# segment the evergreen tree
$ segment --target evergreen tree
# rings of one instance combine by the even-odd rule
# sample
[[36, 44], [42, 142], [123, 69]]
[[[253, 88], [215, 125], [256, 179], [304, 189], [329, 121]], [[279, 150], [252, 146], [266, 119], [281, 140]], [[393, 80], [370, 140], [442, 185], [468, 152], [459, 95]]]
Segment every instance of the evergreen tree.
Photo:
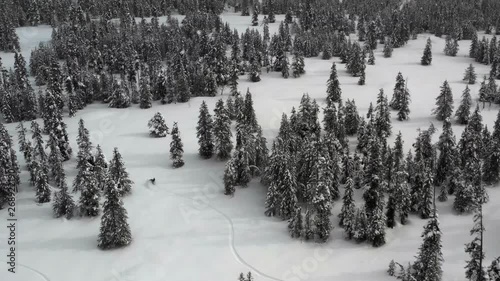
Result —
[[152, 105], [152, 97], [150, 85], [149, 78], [146, 74], [141, 76], [140, 85], [140, 108], [145, 109], [150, 108]]
[[432, 47], [430, 38], [428, 38], [427, 41], [422, 58], [421, 59], [421, 65], [427, 66], [425, 65], [430, 65], [432, 61], [432, 54], [431, 47]]
[[214, 139], [215, 144], [214, 145], [216, 156], [217, 154], [217, 159], [224, 160], [228, 159], [231, 155], [233, 147], [232, 141], [231, 122], [228, 111], [225, 107], [222, 98], [216, 104], [214, 111], [214, 123], [213, 127]]
[[378, 136], [382, 138], [386, 138], [391, 135], [392, 131], [392, 126], [391, 126], [389, 106], [387, 101], [387, 97], [384, 94], [383, 88], [382, 90], [381, 88], [377, 98], [377, 104], [375, 110], [376, 110], [375, 123], [375, 129]]
[[297, 207], [294, 211], [294, 215], [293, 215], [292, 219], [289, 220], [288, 227], [289, 232], [292, 238], [300, 238], [303, 234], [304, 229], [303, 222], [303, 217], [301, 209], [298, 205]]
[[82, 216], [94, 217], [99, 215], [99, 205], [100, 191], [96, 177], [95, 171], [90, 163], [88, 163], [80, 169], [84, 169], [83, 170], [79, 188], [82, 192], [79, 202], [79, 209]]
[[355, 202], [353, 198], [353, 191], [354, 183], [352, 179], [348, 178], [346, 182], [345, 190], [341, 212], [339, 215], [339, 225], [344, 228], [344, 230], [348, 239], [352, 239], [354, 235], [355, 220], [356, 212]]
[[197, 134], [198, 142], [200, 146], [199, 151], [200, 156], [204, 158], [204, 159], [208, 159], [212, 157], [214, 151], [213, 128], [213, 123], [212, 118], [209, 112], [205, 101], [203, 101], [200, 107], [200, 111], [197, 129]]
[[225, 168], [223, 182], [224, 180], [224, 190], [225, 188], [224, 194], [227, 195], [233, 195], [235, 191], [235, 187], [237, 178], [237, 173], [235, 163], [232, 158], [226, 163]]
[[132, 240], [131, 231], [127, 221], [128, 218], [126, 209], [124, 208], [123, 203], [120, 198], [122, 190], [111, 178], [107, 184], [105, 190], [106, 200], [103, 206], [103, 214], [101, 218], [101, 222], [100, 233], [98, 239], [98, 247], [103, 250], [121, 247], [125, 246], [131, 243]]
[[127, 91], [126, 92], [125, 84], [121, 82], [119, 82], [119, 83], [115, 85], [113, 90], [109, 104], [109, 107], [114, 108], [127, 108], [130, 106], [131, 100], [129, 95]]
[[336, 65], [337, 64], [333, 63], [331, 69], [330, 77], [329, 78], [327, 82], [327, 105], [330, 106], [334, 103], [340, 101], [341, 99], [341, 93], [340, 84], [338, 80], [337, 74]]
[[364, 61], [363, 59], [363, 64], [362, 64], [360, 77], [358, 81], [358, 85], [365, 85], [366, 73], [365, 74], [366, 64], [365, 66]]
[[367, 63], [369, 65], [375, 65], [375, 58], [374, 53], [372, 49], [369, 50], [369, 55]]
[[107, 181], [108, 177], [108, 162], [99, 144], [96, 148], [96, 153], [94, 166], [93, 169], [94, 171], [97, 184], [100, 191], [104, 191], [105, 185]]
[[301, 76], [301, 75], [305, 73], [305, 67], [304, 58], [301, 51], [295, 51], [294, 54], [292, 65], [292, 73], [295, 78], [297, 78]]
[[424, 228], [424, 232], [422, 234], [423, 242], [419, 250], [417, 257], [417, 259], [413, 265], [414, 275], [415, 280], [429, 280], [440, 281], [442, 274], [442, 266], [443, 260], [441, 239], [442, 233], [439, 226], [437, 215], [435, 213]]
[[183, 148], [183, 144], [181, 139], [180, 137], [180, 133], [178, 127], [177, 122], [174, 122], [171, 133], [172, 137], [172, 140], [170, 144], [170, 157], [173, 161], [173, 167], [176, 168], [182, 167], [184, 164], [184, 162], [182, 158], [184, 152]]
[[358, 131], [359, 123], [359, 119], [360, 119], [356, 105], [354, 100], [347, 100], [345, 108], [345, 126], [346, 134], [351, 136], [356, 134]]
[[470, 115], [470, 109], [472, 102], [471, 96], [470, 94], [470, 90], [468, 86], [467, 85], [462, 95], [462, 99], [460, 105], [455, 114], [458, 123], [463, 125], [468, 124]]
[[73, 213], [75, 206], [75, 204], [71, 196], [68, 191], [68, 187], [67, 186], [65, 177], [61, 179], [58, 185], [60, 189], [54, 194], [53, 207], [54, 216], [57, 218], [65, 216], [67, 220], [73, 218]]
[[383, 52], [385, 58], [389, 58], [392, 57], [393, 47], [392, 43], [392, 39], [390, 37], [385, 40], [385, 42]]
[[451, 89], [447, 81], [445, 81], [442, 86], [440, 95], [436, 98], [436, 106], [437, 106], [433, 111], [432, 113], [437, 116], [438, 121], [442, 121], [446, 119], [446, 118], [450, 118], [453, 111], [453, 97]]
[[446, 38], [445, 48], [444, 51], [447, 56], [456, 56], [458, 52], [459, 48], [458, 44], [458, 40], [456, 38], [452, 38], [449, 34]]
[[34, 172], [36, 176], [35, 177], [36, 199], [37, 203], [45, 203], [50, 202], [51, 198], [51, 190], [48, 181], [48, 177], [44, 169], [40, 167], [40, 166], [37, 161], [35, 165], [39, 167], [37, 169], [36, 167]]
[[150, 135], [157, 138], [164, 137], [166, 137], [169, 132], [169, 129], [163, 116], [160, 112], [157, 112], [153, 117], [153, 118], [149, 120], [148, 125], [150, 129]]
[[467, 262], [465, 275], [467, 279], [471, 280], [480, 281], [484, 281], [488, 280], [486, 272], [484, 268], [483, 263], [485, 256], [483, 250], [483, 234], [485, 230], [483, 224], [482, 209], [480, 205], [478, 210], [474, 216], [474, 226], [471, 231], [471, 235], [474, 235], [474, 239], [470, 243], [466, 244], [465, 252], [469, 254], [471, 259]]
[[437, 161], [436, 174], [434, 179], [434, 183], [438, 186], [442, 187], [441, 193], [439, 197], [441, 202], [446, 200], [446, 186], [453, 174], [453, 172], [456, 166], [456, 158], [457, 156], [455, 148], [456, 146], [456, 142], [454, 134], [452, 129], [450, 120], [447, 118], [444, 122], [441, 136], [439, 137], [439, 141], [437, 145], [440, 152], [439, 157]]
[[48, 165], [50, 169], [51, 173], [51, 175], [57, 185], [60, 185], [62, 180], [65, 180], [65, 175], [64, 173], [62, 161], [63, 161], [60, 151], [57, 145], [57, 142], [53, 134], [50, 134], [49, 139], [47, 145], [50, 149], [50, 153], [48, 157]]
[[47, 156], [44, 147], [44, 143], [42, 135], [42, 131], [40, 127], [36, 121], [32, 121], [31, 124], [32, 138], [34, 141], [34, 157], [40, 161], [40, 163], [44, 163], [47, 159]]
[[132, 190], [132, 186], [133, 182], [129, 178], [128, 172], [126, 171], [125, 164], [120, 153], [116, 147], [115, 147], [113, 151], [113, 157], [109, 164], [109, 179], [111, 179], [116, 186], [117, 191], [119, 196], [123, 196], [129, 194]]
[[252, 17], [252, 26], [258, 26], [259, 21], [258, 20], [258, 12], [257, 7], [254, 7]]
[[367, 238], [367, 231], [368, 223], [366, 214], [365, 209], [367, 209], [363, 207], [363, 208], [357, 210], [356, 215], [356, 217], [354, 229], [354, 233], [353, 237], [357, 242], [361, 242], [366, 240]]
[[394, 198], [396, 209], [395, 207], [396, 211], [399, 215], [401, 225], [406, 225], [410, 210], [411, 201], [410, 198], [410, 193], [408, 181], [408, 173], [405, 172], [403, 166], [399, 165], [396, 170], [396, 174], [394, 178], [395, 180], [395, 185], [392, 194]]
[[465, 81], [469, 84], [475, 84], [476, 82], [477, 75], [476, 75], [474, 66], [471, 63], [467, 69], [466, 68], [465, 74], [463, 80], [464, 81]]

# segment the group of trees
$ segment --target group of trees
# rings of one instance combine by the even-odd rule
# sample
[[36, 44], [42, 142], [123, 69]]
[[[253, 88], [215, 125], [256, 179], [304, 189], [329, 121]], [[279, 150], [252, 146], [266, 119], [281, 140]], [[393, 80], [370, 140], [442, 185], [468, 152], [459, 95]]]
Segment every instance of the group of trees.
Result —
[[[55, 127], [51, 125], [52, 120], [48, 121], [48, 139], [44, 138], [41, 126], [35, 121], [31, 121], [31, 140], [28, 139], [28, 130], [21, 121], [17, 127], [18, 131], [19, 149], [24, 158], [26, 167], [29, 173], [29, 181], [35, 190], [37, 202], [42, 204], [52, 202], [54, 217], [70, 219], [76, 214], [86, 217], [95, 217], [101, 214], [101, 196], [105, 196], [105, 201], [102, 205], [101, 229], [98, 246], [104, 249], [125, 246], [131, 242], [131, 233], [127, 221], [127, 213], [120, 198], [131, 192], [133, 183], [130, 179], [121, 155], [115, 147], [112, 160], [108, 163], [99, 145], [95, 152], [89, 136], [89, 131], [85, 128], [83, 120], [80, 120], [77, 141], [78, 145], [77, 164], [77, 174], [73, 182], [73, 193], [80, 192], [80, 199], [76, 203], [68, 188], [63, 162], [69, 159], [67, 147], [60, 142], [59, 135], [68, 137], [65, 133], [61, 133], [60, 129], [66, 127], [59, 124]], [[0, 178], [2, 182], [0, 193], [0, 203], [3, 205], [9, 195], [7, 191], [16, 190], [20, 182], [19, 175], [21, 168], [15, 156], [15, 152], [12, 148], [12, 139], [4, 126], [0, 124], [1, 137], [0, 142], [1, 155]], [[57, 111], [57, 106], [53, 106], [53, 111]]]

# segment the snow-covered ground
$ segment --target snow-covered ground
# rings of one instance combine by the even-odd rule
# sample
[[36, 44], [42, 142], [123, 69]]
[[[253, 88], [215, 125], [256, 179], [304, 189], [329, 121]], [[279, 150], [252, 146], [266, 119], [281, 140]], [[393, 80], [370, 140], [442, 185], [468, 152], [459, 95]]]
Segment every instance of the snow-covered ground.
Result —
[[[101, 252], [97, 247], [100, 219], [75, 218], [69, 221], [52, 217], [51, 204], [37, 205], [34, 201], [34, 189], [27, 184], [27, 173], [23, 162], [23, 184], [17, 198], [17, 274], [8, 273], [5, 261], [7, 227], [0, 226], [0, 280], [25, 281], [78, 281], [139, 280], [148, 281], [235, 280], [240, 272], [252, 271], [256, 280], [390, 280], [385, 271], [391, 258], [404, 264], [412, 260], [421, 242], [422, 225], [426, 222], [412, 215], [409, 225], [387, 230], [387, 244], [380, 248], [344, 240], [342, 229], [336, 226], [327, 244], [306, 243], [290, 238], [284, 221], [264, 216], [265, 188], [256, 180], [246, 189], [238, 188], [233, 198], [223, 195], [222, 175], [224, 164], [214, 159], [202, 160], [197, 154], [196, 126], [199, 106], [204, 99], [212, 111], [218, 98], [227, 98], [226, 94], [214, 98], [194, 98], [187, 104], [157, 105], [145, 110], [134, 107], [127, 109], [111, 109], [102, 104], [92, 104], [72, 118], [64, 118], [75, 150], [78, 121], [82, 117], [91, 133], [94, 146], [100, 144], [109, 158], [114, 147], [119, 147], [131, 178], [135, 182], [133, 194], [124, 199], [133, 236], [132, 245], [122, 249]], [[397, 72], [402, 72], [407, 80], [412, 99], [410, 121], [398, 122], [393, 112], [393, 132], [402, 131], [406, 150], [410, 149], [419, 128], [426, 129], [432, 121], [437, 129], [436, 140], [442, 125], [430, 114], [443, 81], [447, 79], [453, 91], [456, 109], [466, 85], [461, 81], [465, 68], [474, 61], [467, 57], [470, 41], [461, 41], [458, 57], [444, 57], [444, 40], [430, 35], [420, 35], [403, 48], [395, 49], [392, 58], [383, 58], [381, 45], [375, 51], [376, 65], [367, 67], [366, 86], [357, 86], [357, 78], [349, 77], [343, 65], [337, 64], [344, 99], [354, 99], [361, 114], [366, 114], [370, 102], [375, 100], [380, 88], [391, 98]], [[326, 84], [333, 60], [314, 59], [306, 59], [306, 74], [300, 78], [283, 79], [279, 73], [263, 73], [261, 83], [250, 83], [243, 75], [239, 82], [240, 91], [245, 92], [248, 87], [252, 93], [257, 116], [270, 145], [277, 132], [282, 113], [289, 113], [293, 106], [298, 106], [302, 93], [309, 93], [321, 106], [325, 106]], [[450, 200], [438, 205], [443, 236], [444, 272], [443, 280], [465, 280], [463, 268], [468, 257], [464, 251], [464, 244], [470, 241], [469, 230], [472, 226], [472, 216], [459, 216], [453, 213]], [[185, 167], [173, 170], [168, 154], [170, 138], [156, 139], [148, 136], [147, 122], [158, 110], [164, 115], [170, 127], [174, 121], [178, 121], [185, 152]], [[486, 264], [500, 254], [500, 187], [489, 187], [490, 202], [484, 206]], [[41, 41], [50, 40], [50, 27], [18, 28], [23, 54], [29, 62], [29, 52]], [[250, 18], [227, 13], [223, 18], [242, 33], [250, 25]], [[433, 61], [431, 66], [420, 66], [420, 59], [428, 36], [433, 42]], [[484, 122], [491, 129], [499, 108], [497, 104], [482, 110]], [[76, 173], [76, 159], [64, 163], [70, 185]], [[479, 82], [489, 73], [490, 67], [474, 63]], [[5, 67], [13, 67], [13, 54], [0, 53]], [[334, 226], [341, 206], [341, 202], [337, 202], [334, 209]], [[478, 84], [471, 86], [473, 98], [477, 100]], [[464, 127], [454, 126], [455, 136], [459, 137]], [[8, 124], [9, 133], [15, 135], [15, 124]], [[6, 223], [7, 213], [0, 210], [1, 220]], [[156, 185], [147, 184], [147, 179], [156, 177]], [[271, 33], [278, 29], [277, 23], [271, 26]]]

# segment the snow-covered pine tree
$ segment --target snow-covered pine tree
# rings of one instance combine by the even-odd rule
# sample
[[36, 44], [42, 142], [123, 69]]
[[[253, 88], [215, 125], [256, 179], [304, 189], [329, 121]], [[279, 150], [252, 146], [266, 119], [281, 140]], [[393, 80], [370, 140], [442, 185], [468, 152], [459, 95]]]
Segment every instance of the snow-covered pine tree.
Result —
[[99, 205], [100, 191], [96, 177], [95, 170], [94, 172], [93, 167], [90, 163], [86, 163], [84, 167], [80, 168], [83, 170], [79, 185], [80, 183], [79, 190], [81, 190], [81, 196], [79, 201], [79, 205], [80, 215], [84, 216], [93, 217], [99, 215]]
[[441, 86], [441, 91], [439, 95], [436, 99], [436, 107], [432, 112], [433, 115], [436, 115], [438, 120], [441, 121], [445, 120], [446, 118], [450, 118], [453, 112], [453, 97], [451, 89], [448, 83], [448, 81], [444, 81], [443, 86]]
[[108, 162], [100, 146], [101, 145], [97, 145], [96, 150], [95, 161], [93, 169], [94, 171], [98, 187], [100, 191], [104, 191], [105, 185], [107, 181], [108, 177]]
[[144, 74], [141, 75], [140, 84], [140, 108], [145, 109], [150, 108], [152, 105], [152, 97], [150, 84], [149, 80], [149, 76], [146, 74], [148, 70], [144, 70]]
[[441, 191], [439, 197], [439, 201], [446, 201], [447, 195], [446, 197], [447, 192], [446, 188], [453, 174], [453, 172], [458, 165], [456, 165], [457, 154], [456, 151], [456, 141], [449, 118], [444, 120], [441, 137], [440, 135], [439, 140], [437, 146], [440, 152], [438, 157], [436, 170], [436, 174], [434, 178], [434, 184], [437, 186], [441, 186]]
[[53, 213], [56, 218], [63, 217], [63, 215], [67, 219], [72, 219], [75, 205], [74, 201], [68, 191], [68, 188], [66, 183], [66, 179], [65, 177], [59, 181], [58, 187], [61, 189], [59, 191], [55, 192], [53, 202]]
[[443, 260], [441, 238], [442, 234], [436, 212], [435, 210], [433, 215], [429, 220], [426, 226], [424, 226], [424, 230], [422, 234], [423, 242], [419, 250], [416, 261], [413, 265], [413, 275], [416, 280], [427, 280], [440, 281], [442, 276], [442, 266]]
[[352, 100], [352, 101], [348, 99], [346, 103], [345, 110], [345, 126], [346, 134], [351, 136], [356, 134], [358, 132], [359, 122], [360, 119], [356, 105], [354, 100]]
[[288, 227], [289, 232], [292, 238], [300, 238], [303, 234], [304, 229], [303, 222], [303, 216], [301, 207], [297, 206], [295, 210], [294, 209], [293, 217], [289, 220]]
[[375, 109], [376, 113], [375, 120], [375, 129], [378, 136], [382, 138], [386, 138], [392, 134], [392, 128], [390, 118], [390, 112], [388, 103], [387, 98], [384, 94], [383, 88], [382, 90], [381, 88], [377, 98], [377, 104]]
[[364, 60], [361, 62], [363, 62], [361, 68], [360, 73], [360, 77], [358, 81], [358, 85], [365, 85], [366, 81], [366, 71], [365, 73], [366, 65], [364, 64]]
[[383, 50], [384, 58], [388, 58], [392, 57], [393, 50], [392, 39], [393, 38], [389, 37], [387, 38], [386, 38]]
[[150, 130], [150, 135], [157, 138], [166, 137], [169, 133], [169, 129], [163, 116], [160, 112], [158, 112], [148, 121], [148, 126]]
[[294, 53], [294, 55], [291, 67], [293, 76], [296, 78], [300, 77], [301, 75], [305, 73], [305, 66], [304, 57], [301, 51], [299, 50], [295, 50]]
[[182, 158], [184, 152], [183, 148], [183, 144], [180, 135], [177, 122], [174, 122], [171, 133], [172, 137], [172, 140], [170, 144], [170, 159], [173, 160], [173, 167], [176, 168], [182, 167], [184, 164], [184, 162]]
[[125, 164], [121, 155], [116, 146], [113, 151], [113, 157], [109, 164], [109, 179], [111, 179], [116, 186], [119, 196], [123, 196], [129, 194], [132, 190], [132, 186], [133, 182], [129, 179], [129, 175], [125, 168]]
[[396, 171], [394, 179], [395, 185], [393, 190], [393, 194], [396, 208], [395, 209], [399, 216], [400, 222], [404, 226], [407, 222], [408, 217], [411, 210], [410, 190], [408, 182], [408, 175], [404, 169], [403, 163], [400, 165], [396, 166]]
[[473, 240], [465, 246], [465, 252], [468, 253], [471, 259], [467, 262], [465, 275], [467, 279], [477, 281], [484, 281], [488, 280], [487, 274], [484, 267], [484, 263], [485, 255], [483, 251], [483, 234], [485, 230], [483, 223], [482, 206], [480, 205], [474, 216], [474, 225], [470, 232], [470, 234], [474, 236]]
[[257, 6], [254, 6], [254, 7], [252, 15], [252, 20], [251, 22], [252, 26], [257, 26], [259, 24], [258, 17], [258, 11]]
[[234, 159], [229, 159], [226, 164], [225, 167], [223, 180], [224, 182], [224, 194], [227, 195], [233, 195], [235, 191], [235, 187], [237, 178], [237, 174], [235, 164], [233, 160]]
[[130, 106], [131, 102], [130, 97], [126, 91], [124, 83], [120, 82], [118, 82], [114, 87], [109, 104], [109, 107], [114, 108], [127, 108]]
[[106, 200], [103, 206], [103, 214], [101, 218], [101, 222], [100, 233], [98, 237], [98, 247], [103, 250], [121, 247], [131, 244], [132, 238], [131, 231], [127, 221], [128, 218], [126, 209], [124, 208], [123, 203], [120, 198], [122, 191], [114, 181], [111, 178], [107, 183], [105, 190]]
[[396, 83], [394, 88], [393, 95], [391, 101], [389, 105], [392, 109], [397, 110], [401, 109], [401, 102], [403, 98], [402, 98], [405, 92], [406, 86], [406, 82], [401, 72], [399, 72], [396, 78]]
[[36, 121], [32, 121], [31, 124], [32, 138], [34, 141], [34, 157], [40, 161], [40, 163], [44, 163], [47, 159], [47, 155], [46, 155], [44, 143], [42, 135], [42, 131], [39, 125]]
[[369, 54], [367, 62], [368, 65], [375, 65], [375, 58], [374, 53], [372, 49], [370, 49], [369, 52]]
[[422, 58], [421, 59], [421, 65], [427, 66], [425, 65], [430, 65], [432, 61], [432, 52], [431, 50], [432, 46], [430, 38], [428, 38], [427, 41]]
[[472, 99], [470, 94], [470, 90], [468, 86], [467, 85], [462, 95], [462, 99], [460, 105], [455, 114], [456, 119], [457, 117], [457, 122], [460, 124], [465, 125], [469, 122], [470, 114], [470, 108], [472, 104]]
[[476, 75], [474, 66], [471, 63], [468, 68], [466, 70], [464, 76], [463, 81], [465, 81], [469, 84], [474, 84], [476, 83], [477, 75]]
[[343, 203], [342, 207], [341, 212], [338, 217], [339, 217], [339, 225], [344, 228], [344, 231], [348, 239], [352, 239], [354, 232], [354, 228], [356, 211], [355, 202], [353, 198], [353, 192], [354, 182], [350, 177], [346, 181], [345, 190], [343, 198]]
[[38, 163], [32, 166], [37, 166], [34, 171], [35, 175], [36, 201], [38, 203], [45, 203], [50, 202], [51, 198], [51, 191], [50, 187], [48, 183], [48, 177], [44, 169], [40, 167], [40, 166], [37, 161], [36, 163]]
[[197, 133], [198, 143], [200, 147], [199, 150], [199, 154], [202, 158], [207, 159], [211, 158], [214, 152], [213, 121], [206, 104], [204, 100], [200, 107], [199, 120], [198, 118]]
[[214, 147], [217, 159], [222, 160], [226, 160], [231, 156], [231, 152], [233, 148], [231, 126], [231, 122], [228, 111], [224, 105], [222, 98], [216, 104], [214, 111], [214, 122], [213, 126], [214, 140]]
[[340, 85], [337, 74], [336, 65], [334, 61], [331, 68], [330, 76], [327, 82], [327, 105], [331, 107], [333, 103], [338, 102], [341, 100], [341, 90]]
[[356, 214], [356, 218], [354, 227], [354, 231], [353, 238], [358, 242], [362, 242], [366, 240], [367, 238], [367, 231], [368, 223], [366, 214], [365, 209], [367, 208], [363, 207], [359, 209], [358, 208]]
[[58, 186], [62, 184], [61, 181], [66, 180], [63, 168], [62, 160], [63, 161], [60, 151], [57, 145], [57, 142], [53, 134], [50, 134], [49, 139], [47, 145], [50, 149], [50, 153], [48, 157], [48, 164], [50, 168], [52, 179], [53, 177], [54, 181]]
[[452, 36], [448, 35], [446, 38], [445, 47], [444, 51], [446, 56], [456, 56], [458, 52], [459, 48], [458, 41], [456, 38], [452, 38]]

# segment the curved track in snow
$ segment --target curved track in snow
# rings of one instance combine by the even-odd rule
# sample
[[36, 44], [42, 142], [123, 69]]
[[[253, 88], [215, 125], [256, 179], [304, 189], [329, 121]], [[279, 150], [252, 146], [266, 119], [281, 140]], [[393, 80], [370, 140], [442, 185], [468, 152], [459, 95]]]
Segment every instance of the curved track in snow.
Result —
[[[234, 239], [235, 234], [234, 225], [232, 219], [226, 214], [207, 202], [203, 202], [203, 204], [214, 211], [220, 215], [226, 220], [229, 225], [230, 230], [229, 237], [229, 246], [233, 254], [237, 261], [247, 267], [251, 270], [256, 274], [261, 277], [276, 281], [284, 281], [284, 280], [271, 276], [259, 270], [245, 260], [239, 253], [236, 248], [235, 241], [235, 237]], [[194, 202], [198, 204], [199, 202], [192, 198], [164, 189], [168, 193], [175, 197]], [[145, 185], [150, 190], [152, 190], [150, 185], [150, 181], [147, 181]], [[155, 185], [163, 185], [156, 183]]]

